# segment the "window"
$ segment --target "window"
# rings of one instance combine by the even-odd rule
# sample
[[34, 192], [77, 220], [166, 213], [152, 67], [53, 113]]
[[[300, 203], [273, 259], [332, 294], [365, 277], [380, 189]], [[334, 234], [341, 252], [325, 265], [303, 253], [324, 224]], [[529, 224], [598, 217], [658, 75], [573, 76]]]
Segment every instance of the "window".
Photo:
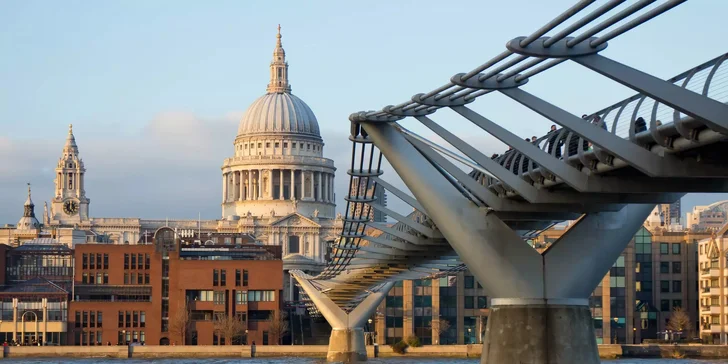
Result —
[[150, 269], [150, 254], [146, 254], [145, 257], [145, 268], [143, 269]]
[[85, 273], [85, 271], [82, 275], [82, 282], [83, 284], [87, 284], [88, 282], [88, 273]]
[[672, 282], [673, 284], [673, 292], [675, 293], [679, 293], [681, 292], [682, 282], [678, 280]]
[[222, 286], [226, 286], [226, 270], [224, 269], [221, 270], [220, 279], [220, 285]]
[[137, 269], [137, 258], [136, 254], [131, 254], [131, 269]]
[[103, 276], [101, 272], [99, 272], [97, 273], [96, 282], [98, 284], [103, 284]]
[[667, 262], [660, 262], [660, 273], [664, 274], [669, 273], [670, 269], [669, 264], [671, 263]]
[[[141, 311], [140, 314], [140, 327], [145, 327], [146, 319], [145, 311]], [[143, 336], [143, 331], [142, 334]]]
[[258, 143], [258, 148], [262, 148], [262, 143]]
[[286, 142], [283, 143], [283, 148], [287, 148], [288, 147], [288, 143]]
[[268, 331], [263, 331], [263, 345], [268, 345], [269, 343], [269, 335]]
[[681, 262], [673, 262], [672, 265], [672, 272], [677, 274], [681, 273]]
[[225, 291], [214, 291], [214, 295], [213, 302], [215, 304], [225, 304]]
[[75, 326], [76, 328], [80, 328], [81, 326], [81, 313], [80, 311], [76, 311], [75, 314]]
[[213, 286], [218, 286], [219, 284], [219, 271], [216, 269], [214, 269], [213, 272]]
[[661, 280], [660, 283], [660, 292], [663, 293], [669, 293], [670, 285], [670, 281], [666, 280]]
[[267, 291], [248, 291], [248, 301], [251, 302], [268, 302], [275, 301], [275, 292], [271, 290]]
[[139, 319], [138, 313], [137, 311], [133, 311], [132, 315], [133, 317], [133, 327], [138, 327]]
[[309, 144], [307, 144], [307, 150], [310, 150], [311, 149], [311, 145]]
[[292, 143], [292, 149], [296, 149], [296, 143]]
[[[100, 254], [96, 254], [96, 263], [97, 269], [102, 269], [102, 259], [103, 255], [99, 253]], [[105, 267], [104, 269], [106, 269]]]
[[266, 148], [269, 148], [270, 146], [270, 142], [266, 142]]
[[236, 290], [235, 295], [236, 304], [247, 304], [247, 291], [237, 291]]
[[144, 278], [144, 284], [150, 284], [150, 275], [149, 273], [145, 273]]
[[129, 277], [128, 273], [124, 273], [124, 284], [129, 284]]
[[464, 308], [467, 309], [473, 309], [474, 307], [474, 296], [464, 296]]
[[248, 270], [246, 269], [244, 270], [243, 271], [243, 286], [248, 286]]
[[108, 269], [109, 267], [109, 255], [106, 253], [104, 253], [103, 256], [103, 269]]
[[474, 278], [475, 277], [466, 275], [465, 277], [464, 275], [464, 288], [466, 289], [470, 289], [474, 288]]
[[109, 282], [109, 277], [108, 273], [104, 272], [106, 273], [103, 273], [103, 284], [108, 284]]
[[118, 327], [123, 327], [124, 325], [124, 315], [123, 311], [119, 311], [118, 314]]
[[89, 269], [96, 269], [95, 259], [94, 258], [94, 254], [89, 254]]
[[89, 327], [94, 328], [96, 325], [96, 316], [95, 311], [91, 311], [89, 314]]
[[302, 149], [303, 149], [303, 143], [299, 143], [299, 148]]
[[124, 254], [124, 269], [129, 269], [129, 254]]
[[88, 312], [84, 311], [82, 314], [82, 327], [86, 328], [87, 326], [88, 328]]
[[487, 296], [478, 296], [478, 301], [477, 308], [482, 309], [484, 309], [488, 307], [487, 304]]
[[669, 244], [667, 243], [660, 243], [660, 253], [661, 255], [665, 255], [669, 254]]
[[85, 253], [83, 253], [82, 258], [82, 269], [88, 269], [88, 255]]
[[682, 300], [673, 300], [673, 309], [678, 308], [682, 308]]
[[679, 243], [672, 243], [672, 254], [675, 255], [679, 255], [681, 252], [681, 244]]
[[235, 286], [241, 286], [242, 280], [242, 274], [241, 270], [237, 269], [235, 271]]
[[97, 314], [97, 323], [96, 327], [101, 328], [102, 328], [103, 324], [102, 326], [103, 320], [103, 316], [101, 311], [98, 311]]

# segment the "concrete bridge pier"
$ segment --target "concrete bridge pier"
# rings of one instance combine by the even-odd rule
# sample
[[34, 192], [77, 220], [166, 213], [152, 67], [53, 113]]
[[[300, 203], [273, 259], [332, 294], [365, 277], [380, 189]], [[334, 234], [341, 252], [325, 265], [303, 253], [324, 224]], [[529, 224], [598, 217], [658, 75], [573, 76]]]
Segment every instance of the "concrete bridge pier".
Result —
[[386, 282], [376, 292], [372, 292], [355, 308], [348, 313], [335, 304], [325, 293], [320, 291], [305, 278], [294, 274], [294, 276], [316, 307], [332, 327], [327, 356], [327, 362], [353, 363], [367, 361], [367, 356], [363, 325], [375, 311], [378, 306], [387, 295], [394, 283]]
[[384, 155], [467, 267], [494, 299], [486, 330], [482, 362], [491, 364], [510, 363], [546, 364], [563, 363], [598, 364], [599, 360], [592, 319], [588, 306], [589, 296], [644, 222], [655, 205], [641, 204], [625, 205], [621, 210], [585, 214], [564, 235], [542, 254], [531, 247], [490, 209], [480, 207], [473, 203], [404, 137], [393, 123], [363, 122], [362, 126], [374, 143]]

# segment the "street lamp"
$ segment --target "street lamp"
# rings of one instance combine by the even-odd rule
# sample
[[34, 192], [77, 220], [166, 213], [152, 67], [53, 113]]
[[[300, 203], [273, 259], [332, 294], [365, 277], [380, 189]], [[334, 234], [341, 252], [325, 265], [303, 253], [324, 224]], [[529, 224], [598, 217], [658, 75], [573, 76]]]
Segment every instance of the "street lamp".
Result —
[[636, 344], [636, 329], [637, 331], [636, 327], [633, 327], [633, 344]]
[[469, 326], [467, 330], [468, 332], [468, 341], [470, 344], [471, 340], [471, 336], [472, 328], [470, 327]]

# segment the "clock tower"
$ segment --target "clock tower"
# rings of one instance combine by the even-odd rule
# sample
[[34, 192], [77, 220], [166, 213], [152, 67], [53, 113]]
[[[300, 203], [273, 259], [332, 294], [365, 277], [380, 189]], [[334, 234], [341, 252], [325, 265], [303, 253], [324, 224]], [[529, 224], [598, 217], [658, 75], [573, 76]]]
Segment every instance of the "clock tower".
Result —
[[85, 196], [84, 183], [85, 169], [82, 161], [79, 157], [78, 149], [75, 140], [72, 129], [72, 125], [69, 125], [69, 131], [62, 155], [57, 164], [54, 194], [55, 195], [52, 201], [52, 214], [51, 219], [53, 225], [70, 225], [88, 222], [89, 218], [89, 206], [90, 200]]

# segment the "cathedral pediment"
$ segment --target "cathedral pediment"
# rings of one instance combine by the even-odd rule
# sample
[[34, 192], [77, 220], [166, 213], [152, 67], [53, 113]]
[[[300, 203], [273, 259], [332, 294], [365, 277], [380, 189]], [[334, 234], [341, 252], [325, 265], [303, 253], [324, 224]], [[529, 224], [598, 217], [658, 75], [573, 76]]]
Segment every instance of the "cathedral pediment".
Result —
[[279, 226], [302, 227], [321, 227], [321, 225], [311, 219], [297, 213], [292, 213], [272, 222], [270, 226]]

